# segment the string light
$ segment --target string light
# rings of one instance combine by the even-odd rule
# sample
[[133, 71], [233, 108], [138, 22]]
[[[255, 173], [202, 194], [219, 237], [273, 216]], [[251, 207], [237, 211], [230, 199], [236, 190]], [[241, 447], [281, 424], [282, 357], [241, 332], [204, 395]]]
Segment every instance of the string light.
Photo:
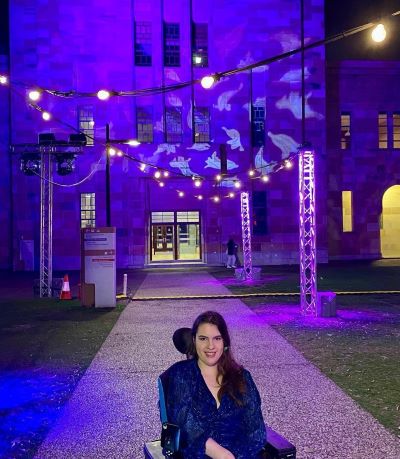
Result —
[[7, 76], [3, 75], [0, 75], [0, 84], [5, 85], [8, 83], [8, 79]]
[[371, 34], [372, 40], [378, 43], [379, 43], [385, 40], [386, 36], [386, 32], [384, 24], [380, 23], [372, 30]]
[[235, 194], [233, 192], [229, 192], [228, 195], [229, 198], [234, 198], [235, 196]]
[[261, 180], [265, 183], [269, 182], [270, 179], [268, 175], [263, 175], [261, 178]]
[[161, 173], [158, 169], [156, 172], [155, 170], [154, 176], [157, 180], [158, 179], [161, 177]]
[[165, 185], [165, 183], [163, 182], [159, 182], [159, 186], [162, 187], [166, 186]]
[[143, 163], [141, 163], [139, 167], [139, 169], [143, 172], [145, 172], [146, 168], [146, 165]]
[[41, 97], [41, 92], [37, 90], [32, 90], [28, 92], [28, 98], [32, 101], [38, 101]]
[[255, 172], [252, 168], [251, 170], [249, 170], [248, 174], [251, 178], [252, 177], [255, 175]]
[[204, 76], [201, 80], [201, 86], [205, 89], [210, 89], [214, 84], [216, 80], [215, 76], [211, 75], [207, 75], [209, 76]]
[[203, 198], [203, 196], [202, 195], [198, 195], [197, 198], [198, 200], [202, 200]]
[[178, 196], [182, 198], [183, 196], [184, 198], [184, 194], [185, 195], [183, 191], [179, 191], [178, 194]]
[[222, 180], [222, 177], [219, 173], [217, 176], [216, 174], [215, 180], [218, 182]]
[[234, 187], [238, 189], [241, 188], [241, 182], [237, 180], [237, 181], [234, 182]]
[[112, 147], [110, 147], [109, 146], [108, 151], [109, 156], [115, 156], [117, 153], [116, 149]]
[[42, 115], [43, 120], [48, 121], [51, 119], [51, 114], [49, 112], [45, 111], [44, 112], [43, 110]]
[[130, 140], [127, 143], [128, 145], [133, 146], [135, 147], [140, 145], [141, 144], [138, 140], [134, 139]]
[[169, 171], [165, 170], [163, 173], [163, 175], [165, 178], [169, 177], [170, 173], [169, 175]]
[[202, 183], [202, 180], [198, 178], [194, 180], [194, 183], [195, 187], [199, 187], [197, 188], [201, 187]]
[[212, 198], [215, 203], [221, 202], [220, 201], [220, 200], [219, 196], [215, 196]]
[[287, 169], [291, 169], [293, 167], [293, 163], [288, 159], [287, 158], [284, 162], [284, 167]]
[[122, 157], [124, 155], [122, 151], [121, 150], [117, 150], [117, 155], [118, 157]]
[[111, 95], [109, 91], [105, 90], [99, 90], [97, 93], [97, 95], [98, 99], [104, 101], [109, 99]]

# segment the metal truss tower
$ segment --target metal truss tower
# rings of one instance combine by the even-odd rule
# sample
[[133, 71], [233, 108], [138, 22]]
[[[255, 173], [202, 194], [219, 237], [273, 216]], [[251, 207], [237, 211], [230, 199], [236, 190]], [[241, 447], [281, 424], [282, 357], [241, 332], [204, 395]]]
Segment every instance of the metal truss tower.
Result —
[[316, 266], [316, 229], [315, 196], [315, 181], [314, 158], [314, 151], [310, 148], [300, 148], [299, 153], [299, 206], [300, 260], [300, 284], [301, 306], [302, 314], [306, 316], [316, 316], [317, 312], [316, 301], [317, 303]]
[[241, 192], [241, 213], [242, 231], [243, 253], [244, 273], [245, 279], [253, 279], [252, 259], [251, 238], [250, 212], [249, 199], [249, 192]]
[[40, 222], [40, 297], [51, 297], [52, 291], [52, 225], [53, 203], [53, 194], [52, 173], [53, 161], [52, 154], [53, 147], [49, 146], [39, 148], [41, 151], [41, 198], [40, 203], [41, 207]]

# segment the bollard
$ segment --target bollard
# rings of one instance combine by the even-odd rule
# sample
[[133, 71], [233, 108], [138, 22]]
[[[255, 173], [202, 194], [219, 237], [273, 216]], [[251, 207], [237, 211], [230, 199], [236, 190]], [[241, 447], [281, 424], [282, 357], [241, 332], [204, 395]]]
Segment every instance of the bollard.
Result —
[[126, 272], [123, 276], [123, 295], [126, 296], [127, 296], [127, 276]]

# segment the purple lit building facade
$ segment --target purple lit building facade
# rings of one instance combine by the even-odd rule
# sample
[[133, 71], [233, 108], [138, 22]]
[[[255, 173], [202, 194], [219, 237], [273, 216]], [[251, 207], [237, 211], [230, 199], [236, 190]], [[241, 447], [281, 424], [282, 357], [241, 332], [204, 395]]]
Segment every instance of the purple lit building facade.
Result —
[[[68, 176], [53, 175], [57, 184], [70, 185], [91, 177], [76, 186], [54, 186], [53, 237], [53, 268], [63, 270], [80, 268], [80, 227], [87, 225], [106, 226], [105, 125], [110, 124], [110, 139], [140, 139], [140, 147], [118, 146], [138, 161], [115, 157], [111, 159], [111, 224], [117, 228], [117, 258], [119, 267], [138, 267], [160, 263], [195, 262], [220, 265], [225, 259], [225, 244], [230, 236], [241, 239], [240, 204], [236, 182], [251, 193], [253, 264], [298, 264], [298, 167], [273, 173], [266, 184], [260, 179], [293, 153], [301, 141], [301, 54], [221, 79], [208, 91], [197, 84], [177, 90], [137, 97], [115, 97], [103, 102], [94, 97], [57, 97], [46, 92], [38, 104], [53, 115], [51, 122], [42, 121], [40, 112], [27, 106], [25, 87], [13, 84], [10, 90], [0, 88], [6, 110], [1, 112], [1, 190], [3, 205], [0, 215], [3, 232], [0, 254], [2, 267], [17, 269], [38, 268], [40, 217], [40, 178], [21, 174], [19, 155], [8, 156], [8, 144], [37, 143], [38, 134], [52, 132], [57, 139], [67, 139], [73, 128], [82, 130], [96, 139], [76, 159], [76, 170]], [[101, 89], [124, 91], [154, 88], [198, 79], [205, 75], [241, 67], [299, 47], [301, 26], [299, 2], [273, 0], [238, 2], [186, 0], [97, 2], [57, 1], [10, 1], [10, 74], [12, 82], [64, 92], [94, 93]], [[393, 141], [379, 150], [378, 140], [384, 134], [382, 112], [389, 112], [387, 134], [392, 140], [397, 128], [395, 91], [387, 98], [380, 97], [379, 86], [389, 92], [389, 79], [399, 78], [397, 64], [341, 63], [327, 67], [323, 46], [305, 53], [306, 138], [316, 150], [317, 230], [317, 253], [320, 263], [332, 258], [381, 258], [382, 197], [387, 188], [399, 182]], [[305, 0], [305, 41], [309, 43], [324, 38], [324, 1]], [[367, 103], [365, 99], [366, 86], [351, 86], [351, 72], [374, 81], [377, 89]], [[216, 183], [224, 147], [227, 153], [227, 178]], [[154, 180], [154, 168], [141, 169], [141, 165], [154, 165], [170, 172], [168, 179]], [[191, 176], [202, 176], [202, 188], [195, 188]], [[249, 178], [248, 170], [256, 170], [256, 178]], [[348, 118], [352, 126], [345, 130]], [[350, 135], [351, 145], [344, 145]]]

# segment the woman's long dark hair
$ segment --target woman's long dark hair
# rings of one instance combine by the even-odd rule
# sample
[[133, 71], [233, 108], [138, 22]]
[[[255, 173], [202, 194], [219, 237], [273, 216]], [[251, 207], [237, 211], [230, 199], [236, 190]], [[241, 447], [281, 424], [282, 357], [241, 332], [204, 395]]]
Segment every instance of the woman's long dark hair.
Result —
[[[193, 343], [195, 340], [199, 326], [205, 323], [215, 325], [218, 329], [222, 337], [224, 346], [224, 350], [217, 366], [218, 371], [217, 376], [217, 381], [221, 378], [221, 386], [217, 395], [219, 402], [225, 393], [229, 395], [239, 407], [243, 405], [242, 397], [246, 390], [246, 386], [243, 373], [243, 367], [236, 362], [232, 354], [230, 347], [231, 343], [227, 325], [223, 317], [218, 313], [214, 311], [206, 311], [198, 316], [194, 322], [192, 328]], [[198, 356], [194, 345], [193, 352], [194, 357], [198, 360]]]

